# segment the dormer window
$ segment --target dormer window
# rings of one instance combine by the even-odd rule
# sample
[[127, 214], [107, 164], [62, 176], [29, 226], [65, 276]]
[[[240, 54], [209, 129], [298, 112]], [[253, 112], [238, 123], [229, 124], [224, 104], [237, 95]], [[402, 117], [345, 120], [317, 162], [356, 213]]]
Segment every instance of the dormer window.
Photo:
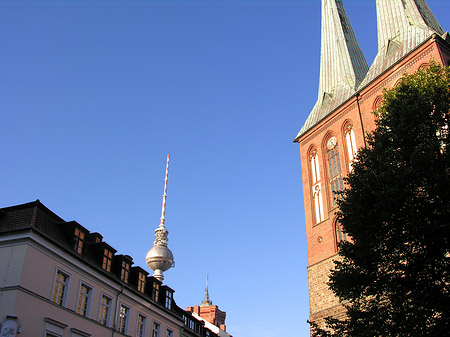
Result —
[[156, 302], [160, 301], [159, 300], [159, 296], [160, 286], [158, 283], [154, 282], [153, 284], [152, 295], [152, 299]]
[[170, 310], [171, 310], [172, 306], [172, 296], [173, 296], [171, 291], [167, 290], [166, 291], [165, 307]]
[[79, 229], [77, 228], [75, 228], [74, 235], [74, 250], [75, 250], [77, 254], [82, 254], [83, 248], [84, 247], [85, 233]]
[[140, 272], [138, 276], [138, 291], [142, 293], [144, 293], [146, 281], [146, 276], [145, 274]]
[[109, 250], [105, 248], [104, 251], [102, 266], [102, 269], [106, 270], [108, 272], [112, 271], [111, 270], [112, 259], [113, 253]]
[[128, 283], [129, 272], [130, 268], [130, 264], [128, 262], [124, 261], [122, 261], [121, 275], [121, 279], [124, 283]]

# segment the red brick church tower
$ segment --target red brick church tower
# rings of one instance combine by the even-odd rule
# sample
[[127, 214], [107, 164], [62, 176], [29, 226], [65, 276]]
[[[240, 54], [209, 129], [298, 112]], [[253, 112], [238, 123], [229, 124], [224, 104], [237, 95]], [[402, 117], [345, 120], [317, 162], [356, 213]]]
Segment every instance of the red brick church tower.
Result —
[[337, 255], [337, 242], [347, 239], [335, 218], [337, 197], [336, 192], [343, 189], [343, 177], [352, 170], [352, 165], [357, 149], [365, 146], [365, 134], [374, 129], [374, 113], [381, 101], [383, 88], [392, 88], [405, 72], [411, 73], [422, 67], [427, 67], [432, 59], [446, 66], [450, 64], [450, 37], [442, 29], [424, 0], [376, 0], [378, 39], [378, 53], [369, 69], [358, 43], [341, 0], [322, 0], [321, 59], [318, 99], [309, 116], [294, 141], [299, 143], [300, 147], [308, 255], [308, 271], [310, 314], [310, 320], [321, 323], [324, 317], [331, 316], [339, 317], [342, 313], [342, 309], [326, 284], [330, 270]]

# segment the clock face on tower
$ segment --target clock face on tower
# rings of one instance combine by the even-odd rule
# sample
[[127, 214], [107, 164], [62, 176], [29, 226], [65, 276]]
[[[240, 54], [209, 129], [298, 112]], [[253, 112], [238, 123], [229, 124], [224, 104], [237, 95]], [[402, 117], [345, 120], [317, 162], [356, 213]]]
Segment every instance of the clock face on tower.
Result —
[[328, 140], [327, 144], [327, 148], [330, 150], [334, 148], [336, 146], [337, 142], [337, 138], [336, 137], [332, 137]]

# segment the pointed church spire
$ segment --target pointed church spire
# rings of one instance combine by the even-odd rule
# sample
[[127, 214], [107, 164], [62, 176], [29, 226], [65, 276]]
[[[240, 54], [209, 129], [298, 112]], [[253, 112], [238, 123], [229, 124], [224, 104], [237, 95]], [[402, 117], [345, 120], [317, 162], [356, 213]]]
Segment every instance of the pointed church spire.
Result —
[[322, 0], [321, 56], [319, 89], [317, 102], [304, 125], [294, 141], [297, 141], [300, 136], [318, 122], [340, 104], [342, 103], [354, 93], [366, 74], [368, 66], [355, 35], [349, 19], [346, 13], [341, 0]]
[[209, 297], [208, 284], [208, 280], [209, 276], [207, 275], [206, 287], [205, 292], [205, 297], [200, 306], [202, 307], [207, 306], [211, 306], [212, 304], [212, 302]]
[[378, 52], [370, 68], [366, 77], [360, 87], [364, 86], [409, 52], [435, 33], [441, 35], [444, 33], [437, 20], [428, 6], [425, 0], [376, 0], [377, 16]]

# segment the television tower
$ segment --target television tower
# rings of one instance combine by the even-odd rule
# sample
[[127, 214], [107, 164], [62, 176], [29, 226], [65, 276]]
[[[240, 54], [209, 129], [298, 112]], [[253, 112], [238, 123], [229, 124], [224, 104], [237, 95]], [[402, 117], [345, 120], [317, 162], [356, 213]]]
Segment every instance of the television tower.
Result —
[[168, 153], [166, 168], [164, 190], [160, 223], [157, 229], [155, 229], [155, 240], [151, 249], [147, 252], [146, 257], [146, 263], [150, 269], [154, 271], [153, 276], [162, 282], [164, 279], [163, 272], [169, 269], [174, 266], [174, 258], [173, 254], [169, 248], [167, 244], [169, 231], [165, 228], [165, 215], [167, 192], [168, 175], [169, 161], [169, 155]]

